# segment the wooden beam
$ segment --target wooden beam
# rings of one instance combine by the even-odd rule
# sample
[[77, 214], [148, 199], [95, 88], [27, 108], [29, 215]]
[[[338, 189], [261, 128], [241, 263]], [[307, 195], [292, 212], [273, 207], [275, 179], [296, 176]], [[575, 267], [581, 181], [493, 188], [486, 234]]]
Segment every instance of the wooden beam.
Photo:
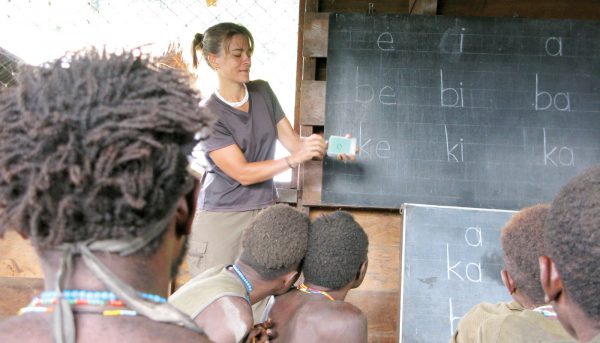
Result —
[[306, 13], [313, 12], [318, 12], [319, 8], [319, 0], [304, 0], [305, 2], [304, 6], [304, 10]]
[[[299, 134], [300, 130], [300, 96], [301, 80], [303, 79], [304, 69], [304, 57], [302, 56], [303, 42], [303, 28], [305, 11], [305, 7], [307, 4], [307, 0], [300, 0], [298, 10], [299, 14], [297, 44], [297, 53], [296, 60], [297, 58], [295, 88], [294, 115], [293, 126], [294, 132]], [[298, 168], [292, 170], [292, 176], [288, 188], [298, 188], [299, 182], [299, 177]], [[296, 195], [296, 201], [297, 199], [297, 193]]]
[[428, 15], [433, 15], [437, 14], [437, 0], [409, 0], [409, 14]]
[[301, 168], [302, 182], [302, 206], [317, 206], [321, 205], [321, 197], [322, 179], [323, 165], [323, 161], [308, 161], [303, 164]]
[[483, 16], [537, 18], [542, 19], [577, 19], [600, 20], [600, 2], [597, 0], [553, 0], [535, 1], [509, 0], [471, 0], [467, 1], [463, 0], [438, 0], [438, 14], [449, 16]]
[[297, 203], [297, 191], [296, 189], [284, 188], [277, 188], [278, 198], [278, 202], [281, 203]]
[[328, 37], [329, 17], [328, 13], [305, 13], [304, 23], [303, 52], [303, 57], [327, 57]]
[[314, 57], [303, 57], [303, 59], [302, 80], [315, 80], [316, 78], [316, 58]]
[[344, 1], [322, 0], [319, 5], [319, 11], [322, 12], [351, 13], [369, 13], [369, 9], [373, 14], [406, 14], [408, 11], [408, 0], [361, 0], [348, 0]]
[[318, 81], [304, 80], [301, 84], [301, 94], [300, 117], [300, 125], [324, 126], [325, 119], [325, 105], [326, 83], [325, 81]]

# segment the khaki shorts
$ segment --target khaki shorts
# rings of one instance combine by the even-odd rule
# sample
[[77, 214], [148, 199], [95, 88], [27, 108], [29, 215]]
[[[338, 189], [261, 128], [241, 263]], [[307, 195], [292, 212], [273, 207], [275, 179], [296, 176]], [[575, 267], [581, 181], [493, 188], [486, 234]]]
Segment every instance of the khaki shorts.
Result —
[[256, 210], [236, 212], [218, 212], [199, 210], [196, 213], [192, 226], [192, 232], [189, 239], [189, 248], [187, 258], [190, 276], [193, 277], [214, 266], [220, 265], [233, 264], [239, 254], [242, 232], [248, 226], [252, 219], [260, 210]]

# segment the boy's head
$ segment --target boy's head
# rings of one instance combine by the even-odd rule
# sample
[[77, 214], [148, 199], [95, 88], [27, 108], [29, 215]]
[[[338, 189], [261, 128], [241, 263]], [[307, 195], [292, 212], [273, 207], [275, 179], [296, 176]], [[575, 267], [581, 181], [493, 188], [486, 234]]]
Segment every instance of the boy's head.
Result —
[[242, 249], [239, 260], [252, 267], [265, 280], [271, 280], [291, 271], [298, 271], [306, 252], [309, 233], [308, 232], [310, 222], [307, 215], [285, 204], [277, 204], [263, 210], [256, 216], [245, 230], [242, 237]]
[[303, 265], [303, 272], [306, 282], [332, 289], [339, 289], [359, 278], [361, 267], [367, 260], [368, 244], [368, 237], [362, 228], [347, 211], [337, 211], [330, 214], [323, 215], [316, 219], [311, 225], [308, 248]]

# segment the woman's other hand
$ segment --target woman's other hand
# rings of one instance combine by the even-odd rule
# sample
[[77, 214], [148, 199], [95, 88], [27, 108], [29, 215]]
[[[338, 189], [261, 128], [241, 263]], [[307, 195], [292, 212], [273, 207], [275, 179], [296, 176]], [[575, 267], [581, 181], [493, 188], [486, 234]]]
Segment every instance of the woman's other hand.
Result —
[[[346, 162], [350, 161], [351, 162], [357, 161], [356, 160], [356, 154], [358, 153], [359, 149], [358, 144], [356, 147], [356, 150], [354, 154], [340, 154], [336, 155], [336, 160], [340, 160]], [[351, 134], [345, 134], [344, 138], [352, 138]]]
[[291, 162], [294, 166], [298, 165], [314, 158], [318, 159], [322, 159], [325, 154], [326, 148], [326, 144], [322, 136], [317, 134], [313, 134], [307, 137], [301, 137], [302, 144], [300, 149], [293, 153], [289, 158]]

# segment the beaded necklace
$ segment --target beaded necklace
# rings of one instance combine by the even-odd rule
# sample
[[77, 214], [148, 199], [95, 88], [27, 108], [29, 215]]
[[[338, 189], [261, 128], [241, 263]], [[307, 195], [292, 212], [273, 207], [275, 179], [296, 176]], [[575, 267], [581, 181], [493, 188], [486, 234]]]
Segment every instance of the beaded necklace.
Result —
[[533, 311], [540, 313], [545, 317], [557, 317], [557, 315], [552, 306], [550, 305], [544, 305], [534, 309]]
[[302, 283], [301, 285], [297, 286], [297, 289], [302, 292], [304, 293], [311, 294], [320, 294], [324, 296], [331, 301], [335, 301], [335, 299], [329, 294], [325, 291], [322, 291], [311, 288]]
[[241, 280], [243, 283], [245, 287], [248, 294], [249, 294], [252, 292], [253, 288], [250, 282], [245, 276], [242, 272], [237, 265], [233, 264], [235, 265], [231, 265], [234, 271]]
[[249, 99], [249, 92], [248, 92], [246, 84], [243, 84], [245, 92], [245, 94], [241, 101], [236, 102], [232, 102], [225, 100], [223, 96], [217, 91], [219, 90], [215, 90], [215, 95], [222, 101], [228, 105], [235, 108], [244, 105]]
[[[34, 297], [28, 306], [21, 308], [18, 313], [20, 315], [27, 313], [52, 313], [54, 310], [54, 305], [58, 304], [59, 299], [64, 299], [72, 306], [98, 306], [125, 307], [125, 303], [116, 297], [115, 293], [104, 291], [72, 290], [65, 290], [60, 293], [58, 292], [45, 291], [41, 293], [39, 297]], [[75, 312], [100, 314], [104, 316], [136, 316], [139, 312], [128, 309], [93, 309], [85, 308], [83, 309], [73, 309]], [[159, 304], [166, 303], [167, 300], [163, 297], [153, 294], [138, 292], [138, 295], [143, 298]]]

